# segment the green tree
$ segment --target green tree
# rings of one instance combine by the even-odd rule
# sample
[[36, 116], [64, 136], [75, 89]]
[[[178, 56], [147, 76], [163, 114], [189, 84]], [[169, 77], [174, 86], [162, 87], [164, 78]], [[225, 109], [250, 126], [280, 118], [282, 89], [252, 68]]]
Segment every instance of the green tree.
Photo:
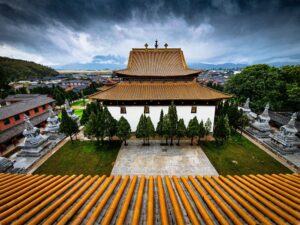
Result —
[[235, 131], [239, 126], [239, 120], [242, 115], [242, 112], [238, 109], [238, 105], [237, 104], [233, 99], [228, 106], [228, 107], [226, 115], [228, 115], [229, 123], [229, 124]]
[[147, 128], [146, 137], [148, 142], [148, 146], [150, 144], [149, 141], [149, 137], [153, 137], [155, 134], [155, 129], [152, 121], [149, 115], [146, 119], [147, 119]]
[[108, 132], [109, 139], [111, 142], [113, 135], [114, 137], [117, 133], [118, 129], [117, 127], [118, 121], [112, 117], [111, 116], [109, 123]]
[[122, 115], [121, 117], [117, 124], [117, 136], [123, 141], [126, 147], [127, 143], [126, 141], [130, 138], [131, 130], [130, 124], [128, 122]]
[[184, 123], [184, 120], [183, 119], [179, 119], [177, 127], [177, 130], [176, 135], [178, 139], [177, 145], [179, 146], [180, 144], [180, 139], [186, 136], [186, 127]]
[[203, 121], [201, 120], [200, 124], [199, 122], [198, 131], [198, 143], [200, 143], [200, 139], [204, 137], [206, 132]]
[[89, 117], [88, 121], [85, 126], [85, 130], [84, 131], [85, 135], [90, 136], [94, 136], [98, 139], [96, 140], [99, 141], [99, 136], [97, 136], [97, 115], [93, 112], [92, 112]]
[[56, 101], [56, 105], [60, 106], [64, 104], [65, 102], [65, 94], [64, 90], [60, 89], [62, 88], [56, 87], [55, 87], [53, 91], [53, 96]]
[[136, 137], [139, 138], [143, 138], [143, 145], [147, 144], [146, 143], [145, 141], [147, 136], [147, 128], [148, 130], [147, 123], [147, 119], [145, 115], [143, 114], [142, 114], [139, 120], [139, 122], [137, 126], [136, 133]]
[[[300, 109], [300, 81], [299, 83], [289, 84], [286, 86], [287, 88], [288, 101], [290, 104], [290, 108], [294, 111], [299, 111]], [[299, 75], [300, 77], [300, 74]]]
[[[263, 108], [267, 102], [271, 102], [270, 103], [271, 108], [276, 110], [284, 108], [286, 95], [286, 84], [292, 81], [285, 80], [281, 74], [282, 69], [280, 69], [263, 64], [259, 64], [246, 67], [238, 74], [231, 76], [225, 84], [225, 91], [233, 94], [237, 96], [238, 100], [245, 101], [249, 97], [251, 100], [251, 104], [252, 110], [256, 111]], [[296, 76], [292, 76], [293, 78]], [[286, 73], [289, 74], [289, 72]]]
[[249, 127], [250, 120], [249, 122], [249, 118], [245, 115], [241, 115], [240, 119], [239, 117], [239, 122], [238, 120], [241, 130], [241, 135], [243, 131], [248, 125]]
[[194, 118], [190, 120], [187, 128], [187, 136], [191, 138], [191, 145], [193, 145], [193, 143], [194, 137], [198, 135], [199, 128], [199, 124], [196, 115]]
[[79, 131], [78, 125], [77, 125], [76, 121], [72, 120], [68, 115], [65, 109], [62, 109], [62, 114], [60, 128], [60, 132], [65, 134], [66, 135], [70, 137], [72, 144], [73, 142], [72, 135], [77, 134]]
[[217, 118], [216, 124], [214, 130], [214, 137], [216, 141], [216, 143], [221, 145], [225, 143], [230, 137], [230, 128], [228, 118], [226, 114], [225, 116], [221, 116]]
[[168, 109], [169, 123], [170, 121], [169, 125], [170, 125], [169, 129], [170, 145], [173, 145], [173, 139], [176, 134], [177, 125], [178, 119], [176, 107], [174, 103], [172, 102]]
[[100, 103], [94, 102], [90, 102], [92, 103], [87, 104], [85, 110], [84, 108], [83, 112], [80, 122], [83, 125], [85, 125], [88, 121], [91, 114], [92, 113], [96, 114], [96, 115], [101, 111], [103, 111], [102, 107], [98, 104]]
[[162, 109], [160, 113], [160, 118], [158, 124], [157, 123], [156, 133], [160, 136], [161, 140], [162, 143], [163, 131], [163, 122], [164, 114]]
[[212, 126], [212, 123], [209, 117], [207, 120], [207, 122], [206, 120], [204, 127], [205, 125], [205, 136], [208, 136], [210, 134]]
[[168, 145], [168, 142], [170, 125], [169, 115], [167, 113], [165, 116], [164, 114], [163, 123], [162, 129], [163, 135], [165, 138], [165, 145]]
[[85, 125], [88, 121], [89, 120], [89, 116], [86, 110], [83, 110], [82, 117], [81, 115], [80, 123], [81, 125]]
[[109, 137], [110, 142], [111, 140], [111, 139], [115, 134], [116, 136], [117, 130], [117, 120], [113, 118], [107, 107], [105, 106], [103, 109], [102, 115], [104, 123], [103, 125], [104, 127], [104, 135]]
[[280, 79], [282, 82], [281, 89], [277, 91], [281, 93], [280, 97], [276, 100], [283, 103], [281, 103], [282, 107], [281, 110], [299, 111], [300, 109], [300, 95], [299, 91], [300, 83], [300, 65], [297, 65], [293, 66], [284, 66], [280, 69], [279, 74]]

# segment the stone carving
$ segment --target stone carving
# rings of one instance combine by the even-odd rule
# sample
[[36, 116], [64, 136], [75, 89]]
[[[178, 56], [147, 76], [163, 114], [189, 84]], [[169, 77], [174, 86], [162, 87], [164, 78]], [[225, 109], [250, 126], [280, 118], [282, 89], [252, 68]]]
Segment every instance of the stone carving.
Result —
[[44, 131], [46, 132], [44, 133], [58, 133], [59, 131], [60, 122], [58, 117], [54, 112], [51, 106], [49, 106], [49, 117], [47, 119], [47, 125]]
[[25, 173], [25, 170], [24, 170], [20, 168], [14, 168], [14, 163], [13, 161], [9, 159], [4, 157], [0, 157], [0, 172], [3, 173]]
[[268, 144], [271, 144], [274, 148], [278, 150], [283, 154], [293, 153], [300, 150], [298, 147], [300, 146], [300, 140], [296, 135], [298, 131], [296, 127], [295, 126], [295, 121], [297, 117], [297, 113], [294, 113], [291, 117], [290, 121], [285, 125], [280, 127], [279, 131], [274, 134], [270, 134], [271, 142]]
[[75, 114], [73, 109], [71, 107], [68, 100], [66, 98], [65, 103], [65, 108], [68, 115], [70, 117], [75, 121], [76, 121], [79, 127], [80, 124], [79, 117]]
[[254, 121], [256, 119], [257, 115], [256, 113], [252, 112], [249, 105], [250, 101], [250, 100], [248, 97], [246, 101], [243, 106], [244, 107], [239, 107], [240, 111], [241, 109], [243, 113], [248, 117], [250, 121]]
[[24, 137], [25, 135], [24, 143], [20, 145], [21, 149], [21, 150], [18, 154], [18, 156], [39, 156], [41, 155], [41, 151], [49, 144], [48, 140], [49, 136], [42, 135], [40, 134], [40, 130], [32, 125], [28, 116], [24, 115], [25, 124], [25, 128], [23, 132]]
[[258, 116], [255, 121], [251, 126], [256, 129], [263, 132], [271, 131], [272, 130], [269, 124], [270, 118], [268, 112], [269, 107], [269, 103], [268, 102], [262, 114], [258, 115]]
[[255, 120], [250, 123], [250, 127], [246, 129], [249, 132], [259, 138], [269, 138], [269, 136], [272, 130], [271, 126], [269, 124], [270, 118], [268, 113], [269, 107], [269, 103], [267, 103], [264, 110], [262, 114], [258, 115], [255, 119]]

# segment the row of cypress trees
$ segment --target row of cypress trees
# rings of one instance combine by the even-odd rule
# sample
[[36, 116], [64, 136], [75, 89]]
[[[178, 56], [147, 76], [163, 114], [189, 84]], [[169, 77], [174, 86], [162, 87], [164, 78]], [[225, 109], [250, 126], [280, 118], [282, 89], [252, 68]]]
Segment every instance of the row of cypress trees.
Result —
[[105, 137], [109, 137], [110, 142], [111, 138], [116, 135], [127, 145], [127, 141], [130, 137], [131, 133], [131, 129], [130, 125], [124, 117], [121, 117], [118, 122], [115, 118], [113, 118], [106, 106], [103, 107], [95, 102], [91, 102], [93, 103], [88, 104], [86, 109], [83, 112], [81, 120], [81, 124], [86, 126], [84, 132], [86, 136], [92, 137], [96, 137], [97, 142], [103, 142]]
[[231, 100], [224, 102], [220, 102], [217, 106], [216, 116], [214, 130], [214, 136], [216, 143], [216, 144], [221, 145], [225, 143], [230, 139], [231, 135], [232, 132], [236, 132], [238, 128], [239, 129], [240, 129], [242, 134], [243, 129], [249, 125], [249, 121], [248, 116], [244, 115], [242, 111], [238, 109], [238, 105], [236, 100], [235, 99], [231, 99]]
[[[149, 145], [149, 138], [152, 136], [159, 135], [161, 138], [161, 145], [168, 145], [170, 139], [170, 145], [174, 145], [174, 138], [177, 138], [177, 145], [180, 145], [180, 141], [183, 137], [187, 137], [191, 138], [191, 145], [193, 145], [194, 139], [196, 137], [198, 137], [198, 141], [202, 138], [209, 134], [211, 129], [212, 124], [209, 118], [204, 125], [203, 120], [199, 123], [196, 116], [189, 121], [188, 127], [186, 127], [182, 118], [178, 119], [176, 107], [173, 102], [168, 108], [168, 112], [165, 116], [163, 111], [161, 109], [160, 118], [155, 131], [155, 129], [150, 117], [148, 117], [144, 114], [141, 115], [137, 128], [136, 133], [136, 138], [143, 138], [143, 145]], [[165, 143], [162, 142], [163, 138], [165, 138]]]

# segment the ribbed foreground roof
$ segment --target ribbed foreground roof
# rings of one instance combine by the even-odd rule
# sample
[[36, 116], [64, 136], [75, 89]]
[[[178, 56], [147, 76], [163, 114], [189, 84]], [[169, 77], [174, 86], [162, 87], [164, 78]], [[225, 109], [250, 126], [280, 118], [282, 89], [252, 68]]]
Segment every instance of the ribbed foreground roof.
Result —
[[135, 76], [158, 77], [171, 77], [178, 76], [197, 75], [202, 71], [197, 70], [193, 70], [188, 68], [182, 51], [180, 48], [173, 48], [167, 49], [163, 48], [139, 49], [135, 48], [130, 52], [127, 69], [115, 71], [116, 74], [128, 76]]
[[116, 224], [241, 224], [299, 224], [300, 214], [300, 174], [258, 175], [239, 176], [185, 177], [132, 177], [81, 176], [57, 176], [0, 174], [0, 218], [1, 224]]
[[131, 82], [127, 81], [123, 81], [112, 87], [99, 92], [90, 96], [91, 99], [100, 100], [217, 100], [231, 98], [231, 96], [215, 90], [205, 87], [194, 81], [186, 81], [188, 82], [180, 81], [172, 82], [152, 81], [154, 82], [148, 81], [141, 82], [135, 81]]

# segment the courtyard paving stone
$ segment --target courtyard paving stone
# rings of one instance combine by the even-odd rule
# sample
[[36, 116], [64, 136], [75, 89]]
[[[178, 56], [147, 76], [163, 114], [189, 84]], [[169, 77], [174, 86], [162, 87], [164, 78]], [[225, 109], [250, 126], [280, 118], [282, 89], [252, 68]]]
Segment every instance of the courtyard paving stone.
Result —
[[163, 176], [168, 175], [184, 176], [191, 175], [199, 175], [203, 176], [206, 175], [210, 176], [218, 174], [216, 170], [200, 147], [195, 145], [190, 147], [188, 140], [182, 142], [180, 146], [175, 145], [173, 146], [161, 146], [159, 141], [155, 140], [150, 141], [150, 146], [142, 146], [141, 140], [130, 140], [127, 146], [122, 145], [113, 168], [111, 175], [143, 175], [147, 176], [151, 175], [155, 176], [159, 175]]

